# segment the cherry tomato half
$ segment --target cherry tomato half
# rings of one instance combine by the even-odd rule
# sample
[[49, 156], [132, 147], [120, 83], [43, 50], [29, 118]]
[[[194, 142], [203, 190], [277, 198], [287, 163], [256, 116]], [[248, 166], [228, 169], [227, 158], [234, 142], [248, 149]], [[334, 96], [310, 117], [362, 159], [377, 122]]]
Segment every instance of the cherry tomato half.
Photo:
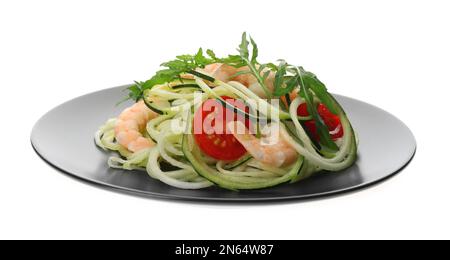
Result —
[[[248, 152], [245, 149], [227, 128], [227, 123], [234, 121], [242, 121], [248, 129], [251, 126], [249, 120], [238, 114], [230, 109], [225, 108], [218, 100], [210, 99], [204, 102], [201, 108], [197, 110], [194, 116], [194, 136], [197, 144], [204, 153], [209, 156], [219, 160], [225, 160], [229, 161], [238, 159]], [[227, 96], [220, 97], [225, 100], [228, 104], [232, 104], [233, 106], [245, 111], [248, 111], [243, 102]]]
[[[330, 112], [324, 104], [320, 103], [317, 108], [319, 115], [322, 119], [330, 132], [331, 137], [334, 141], [344, 136], [343, 129], [340, 120], [338, 116]], [[308, 131], [314, 139], [319, 141], [319, 136], [317, 132], [317, 128], [314, 120], [309, 120], [304, 122], [304, 125]], [[300, 116], [309, 116], [309, 114], [306, 103], [302, 103], [297, 110], [297, 114]]]

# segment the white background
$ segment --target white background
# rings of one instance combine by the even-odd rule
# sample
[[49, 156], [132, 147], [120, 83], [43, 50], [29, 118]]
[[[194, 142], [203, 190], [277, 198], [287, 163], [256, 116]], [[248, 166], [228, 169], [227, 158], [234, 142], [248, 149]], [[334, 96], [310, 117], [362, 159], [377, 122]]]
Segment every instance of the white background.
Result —
[[[75, 239], [90, 238], [99, 239], [287, 239], [450, 238], [450, 172], [448, 168], [449, 135], [448, 98], [450, 62], [450, 7], [447, 1], [247, 1], [130, 1], [38, 1], [6, 0], [0, 2], [0, 84], [1, 90], [0, 165], [0, 238]], [[252, 34], [259, 44], [263, 61], [284, 58], [318, 74], [332, 91], [369, 102], [385, 109], [402, 119], [416, 135], [418, 146], [417, 156], [402, 173], [386, 182], [363, 191], [333, 198], [300, 203], [260, 205], [223, 205], [184, 203], [138, 198], [107, 191], [73, 180], [49, 167], [32, 150], [29, 139], [32, 126], [40, 116], [58, 104], [83, 94], [148, 78], [162, 62], [178, 54], [194, 52], [199, 46], [215, 49], [218, 54], [227, 54], [234, 51], [244, 30]]]

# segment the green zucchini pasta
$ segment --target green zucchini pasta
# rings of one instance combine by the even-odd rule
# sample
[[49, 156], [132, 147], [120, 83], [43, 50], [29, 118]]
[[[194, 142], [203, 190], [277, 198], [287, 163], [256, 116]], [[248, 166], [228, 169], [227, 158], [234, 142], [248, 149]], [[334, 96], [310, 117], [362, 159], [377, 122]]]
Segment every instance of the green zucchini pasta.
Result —
[[[200, 189], [216, 185], [230, 190], [259, 189], [302, 180], [322, 171], [334, 172], [349, 168], [356, 161], [357, 145], [354, 131], [343, 109], [314, 74], [282, 61], [277, 65], [270, 63], [262, 64], [257, 61], [257, 45], [244, 33], [238, 55], [231, 55], [225, 58], [218, 58], [211, 50], [207, 51], [208, 57], [204, 57], [202, 49], [194, 55], [181, 55], [175, 60], [162, 64], [166, 67], [146, 82], [139, 82], [129, 87], [130, 93], [129, 97], [137, 102], [135, 106], [128, 108], [117, 118], [109, 119], [95, 134], [95, 143], [104, 150], [115, 152], [108, 160], [108, 167], [126, 170], [137, 170], [145, 172], [151, 177], [173, 187], [184, 189]], [[216, 111], [205, 113], [205, 104], [216, 104], [232, 114], [233, 120], [221, 119], [222, 128], [241, 125], [255, 131], [244, 134], [233, 132], [206, 134], [205, 130], [197, 134], [195, 123], [199, 116], [212, 117], [222, 114]], [[278, 141], [267, 145], [257, 143], [273, 133], [277, 133]], [[245, 101], [245, 107], [238, 107], [230, 101]], [[214, 118], [214, 129], [218, 128], [218, 119]], [[272, 99], [279, 101], [279, 106], [273, 104]], [[274, 127], [278, 132], [266, 132]], [[140, 112], [141, 118], [135, 115]]]

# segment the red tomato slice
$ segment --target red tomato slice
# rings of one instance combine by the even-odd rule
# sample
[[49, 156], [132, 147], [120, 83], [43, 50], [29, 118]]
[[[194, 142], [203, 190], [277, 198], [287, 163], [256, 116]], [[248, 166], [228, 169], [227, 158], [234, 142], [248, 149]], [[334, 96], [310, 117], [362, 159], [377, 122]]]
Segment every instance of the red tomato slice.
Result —
[[[328, 129], [331, 133], [331, 139], [336, 140], [343, 137], [343, 129], [340, 120], [338, 116], [330, 112], [324, 104], [320, 103], [317, 108], [320, 117], [321, 117]], [[304, 125], [308, 131], [315, 140], [320, 140], [314, 120], [304, 121]], [[302, 103], [297, 110], [297, 114], [300, 116], [309, 116], [309, 114], [306, 103]]]
[[[213, 99], [209, 99], [203, 103], [201, 108], [197, 110], [194, 116], [194, 136], [197, 144], [203, 152], [209, 156], [219, 160], [225, 160], [229, 161], [238, 159], [247, 153], [246, 149], [238, 141], [229, 131], [227, 128], [227, 123], [234, 121], [242, 121], [249, 129], [250, 122], [240, 115], [226, 108], [218, 101]], [[227, 103], [232, 104], [242, 110], [247, 111], [243, 102], [227, 96], [221, 96]]]
[[320, 138], [318, 134], [315, 122], [313, 120], [309, 120], [304, 122], [304, 125], [306, 129], [314, 140], [320, 140]]

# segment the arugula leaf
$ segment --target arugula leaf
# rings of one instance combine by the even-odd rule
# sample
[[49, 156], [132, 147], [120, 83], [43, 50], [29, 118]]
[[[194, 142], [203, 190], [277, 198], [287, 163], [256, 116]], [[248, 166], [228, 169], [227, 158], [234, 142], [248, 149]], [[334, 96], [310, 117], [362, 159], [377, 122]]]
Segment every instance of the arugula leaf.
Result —
[[235, 78], [241, 75], [251, 74], [251, 71], [246, 70], [244, 71], [240, 71], [236, 73], [229, 77], [231, 79]]
[[264, 82], [266, 81], [269, 76], [271, 72], [272, 71], [268, 70], [263, 74], [262, 78]]
[[218, 58], [214, 52], [210, 49], [209, 48], [206, 52], [210, 58], [215, 62], [213, 63], [222, 63], [235, 67], [239, 68], [245, 66], [245, 62], [242, 59], [240, 55], [229, 55], [228, 57], [222, 58]]
[[238, 68], [242, 67], [246, 65], [246, 62], [238, 55], [229, 55], [227, 58], [219, 59], [218, 62], [224, 63], [234, 67]]
[[266, 63], [265, 66], [273, 71], [277, 71], [278, 69], [277, 65], [276, 65], [273, 63]]
[[257, 62], [258, 52], [258, 48], [256, 43], [251, 36], [250, 39], [252, 46], [252, 54], [251, 63], [256, 64]]
[[213, 50], [209, 49], [208, 48], [206, 52], [211, 59], [216, 60], [218, 59], [216, 55]]
[[338, 115], [337, 110], [333, 101], [330, 97], [326, 87], [313, 73], [309, 72], [305, 72], [303, 78], [305, 82], [309, 87], [321, 101], [333, 114]]
[[181, 70], [187, 66], [187, 65], [186, 61], [180, 60], [173, 60], [161, 64], [161, 66], [167, 67], [171, 70]]
[[211, 58], [207, 58], [203, 53], [203, 49], [199, 48], [195, 55], [182, 55], [176, 56], [176, 59], [161, 64], [161, 67], [165, 67], [164, 69], [157, 71], [155, 75], [147, 81], [143, 82], [137, 82], [133, 85], [128, 88], [129, 92], [128, 98], [137, 101], [141, 99], [145, 90], [147, 89], [151, 89], [153, 86], [173, 81], [179, 78], [181, 74], [188, 73], [198, 68], [203, 68], [207, 65], [217, 62], [217, 58], [211, 50], [208, 50], [207, 53]]
[[202, 48], [200, 48], [194, 58], [195, 62], [195, 64], [201, 67], [203, 67], [211, 63], [211, 60], [210, 60], [204, 56]]
[[258, 74], [261, 74], [264, 69], [265, 69], [265, 65], [263, 64], [258, 66], [260, 67], [257, 69]]
[[277, 72], [276, 72], [275, 76], [274, 87], [274, 92], [275, 96], [282, 96], [288, 93], [283, 85], [285, 85], [284, 78], [286, 74], [286, 70], [287, 64], [284, 60], [282, 61], [280, 61], [280, 63], [279, 67], [276, 67]]
[[243, 59], [247, 59], [247, 61], [249, 57], [249, 53], [248, 46], [249, 48], [249, 43], [247, 39], [247, 35], [245, 31], [242, 35], [242, 40], [240, 45], [239, 46], [238, 50], [240, 54], [240, 55]]
[[117, 104], [124, 102], [129, 99], [136, 100], [140, 98], [141, 92], [141, 86], [143, 83], [144, 82], [139, 82], [135, 81], [135, 84], [127, 88], [129, 91], [128, 98], [123, 100], [122, 101]]
[[307, 106], [307, 108], [311, 115], [316, 125], [317, 131], [320, 138], [320, 144], [331, 151], [335, 152], [339, 150], [339, 148], [336, 144], [332, 139], [329, 132], [328, 128], [325, 124], [322, 118], [320, 117], [318, 112], [308, 85], [304, 83], [303, 75], [304, 71], [302, 67], [297, 67], [297, 76], [298, 74], [297, 81], [301, 87], [301, 91], [305, 99]]
[[188, 62], [193, 60], [194, 59], [192, 55], [178, 55], [180, 56], [176, 56], [176, 58], [182, 61]]
[[257, 80], [259, 84], [268, 98], [272, 98], [272, 94], [269, 90], [265, 83], [265, 81], [261, 73], [264, 68], [264, 66], [261, 70], [261, 65], [256, 61], [258, 54], [258, 49], [257, 45], [254, 40], [250, 37], [250, 41], [252, 45], [252, 57], [253, 58], [249, 59], [249, 42], [245, 31], [242, 35], [242, 39], [238, 49], [242, 62], [248, 67], [252, 74]]

